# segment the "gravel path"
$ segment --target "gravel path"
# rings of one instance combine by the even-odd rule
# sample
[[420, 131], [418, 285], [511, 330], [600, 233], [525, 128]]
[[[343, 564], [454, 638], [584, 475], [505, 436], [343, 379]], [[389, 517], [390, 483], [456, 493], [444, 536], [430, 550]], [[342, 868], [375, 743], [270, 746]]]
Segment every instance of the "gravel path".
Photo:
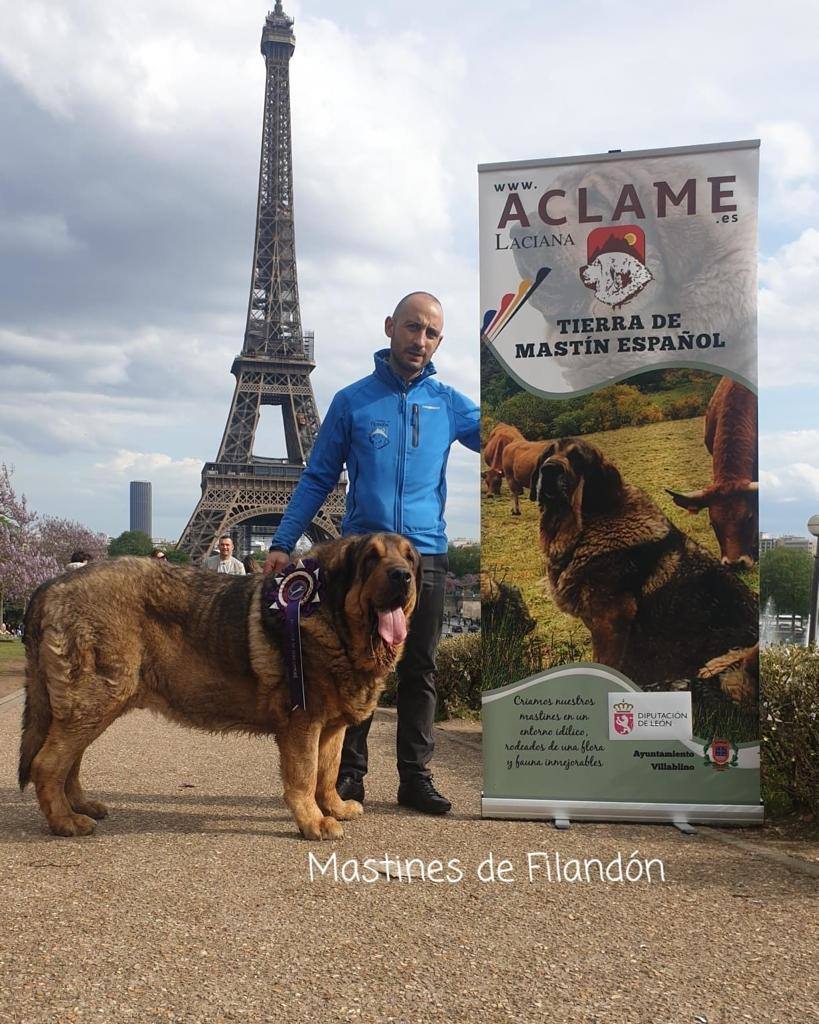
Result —
[[[282, 802], [273, 742], [193, 733], [140, 712], [116, 723], [87, 753], [84, 776], [89, 791], [108, 801], [112, 815], [87, 840], [50, 837], [30, 789], [21, 797], [14, 784], [21, 704], [14, 700], [0, 704], [0, 1023], [87, 1021], [410, 1022], [564, 1022], [574, 1024], [725, 1024], [817, 1021], [818, 879], [796, 861], [773, 861], [703, 831], [693, 838], [661, 826], [583, 825], [561, 833], [542, 823], [479, 820], [480, 750], [472, 737], [440, 732], [435, 779], [455, 805], [445, 821], [414, 815], [396, 806], [392, 716], [381, 711], [371, 733], [372, 765], [365, 815], [339, 844], [301, 841]], [[528, 881], [527, 853], [540, 850], [563, 859], [629, 857], [662, 859], [666, 881], [624, 883]], [[339, 863], [375, 858], [459, 859], [461, 881], [334, 881], [329, 873], [310, 882], [309, 853], [325, 864], [335, 851]], [[481, 883], [474, 874], [488, 854], [512, 861], [513, 880]]]

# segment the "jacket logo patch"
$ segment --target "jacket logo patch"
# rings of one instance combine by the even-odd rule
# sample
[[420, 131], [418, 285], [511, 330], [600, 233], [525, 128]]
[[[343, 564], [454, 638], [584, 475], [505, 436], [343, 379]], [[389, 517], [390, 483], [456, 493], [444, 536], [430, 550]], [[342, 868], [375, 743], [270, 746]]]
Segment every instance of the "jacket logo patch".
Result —
[[370, 420], [369, 442], [376, 448], [382, 448], [389, 444], [389, 423], [385, 420]]

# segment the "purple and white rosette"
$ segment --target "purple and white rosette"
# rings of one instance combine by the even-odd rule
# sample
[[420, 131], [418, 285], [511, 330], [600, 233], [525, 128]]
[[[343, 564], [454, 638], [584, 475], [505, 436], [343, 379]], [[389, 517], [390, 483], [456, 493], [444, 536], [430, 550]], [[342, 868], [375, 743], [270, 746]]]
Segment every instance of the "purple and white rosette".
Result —
[[284, 657], [291, 698], [291, 710], [306, 708], [306, 695], [304, 685], [300, 631], [301, 616], [309, 617], [320, 604], [323, 583], [320, 565], [316, 559], [307, 558], [287, 565], [282, 573], [273, 577], [272, 584], [265, 587], [265, 596], [271, 611], [284, 615]]

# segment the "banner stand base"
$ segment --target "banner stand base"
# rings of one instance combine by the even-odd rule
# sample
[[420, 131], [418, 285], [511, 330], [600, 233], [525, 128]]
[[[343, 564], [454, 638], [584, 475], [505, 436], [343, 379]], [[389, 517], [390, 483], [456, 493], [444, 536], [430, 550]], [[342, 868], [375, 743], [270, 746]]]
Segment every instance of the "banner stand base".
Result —
[[483, 795], [481, 801], [481, 817], [526, 820], [551, 820], [556, 828], [565, 829], [573, 822], [584, 821], [672, 824], [687, 834], [697, 824], [717, 826], [724, 825], [757, 826], [763, 824], [764, 814], [762, 805], [750, 804], [652, 803], [568, 800], [532, 798], [496, 797]]
[[696, 828], [688, 822], [678, 821], [674, 821], [672, 824], [682, 833], [685, 835], [698, 835]]
[[559, 830], [569, 830], [571, 823], [569, 818], [565, 817], [554, 817], [554, 827]]

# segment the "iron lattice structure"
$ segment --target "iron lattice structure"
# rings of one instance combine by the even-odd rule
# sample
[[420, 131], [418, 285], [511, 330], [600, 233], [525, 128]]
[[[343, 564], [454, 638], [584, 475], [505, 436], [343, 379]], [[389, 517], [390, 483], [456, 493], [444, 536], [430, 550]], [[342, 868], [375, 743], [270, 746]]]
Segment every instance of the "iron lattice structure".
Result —
[[[220, 535], [232, 532], [237, 552], [248, 553], [253, 530], [272, 532], [284, 512], [301, 475], [321, 424], [309, 375], [315, 367], [313, 334], [302, 330], [298, 291], [294, 232], [289, 63], [295, 48], [293, 21], [283, 12], [281, 0], [277, 0], [274, 11], [268, 14], [262, 33], [261, 50], [267, 64], [254, 254], [246, 330], [241, 354], [235, 358], [231, 371], [236, 378], [235, 391], [216, 461], [205, 463], [202, 474], [202, 495], [178, 543], [197, 563], [207, 555]], [[278, 405], [282, 410], [287, 458], [277, 459], [253, 456], [253, 443], [263, 405]], [[307, 531], [314, 542], [337, 536], [346, 501], [343, 479], [328, 497]]]

